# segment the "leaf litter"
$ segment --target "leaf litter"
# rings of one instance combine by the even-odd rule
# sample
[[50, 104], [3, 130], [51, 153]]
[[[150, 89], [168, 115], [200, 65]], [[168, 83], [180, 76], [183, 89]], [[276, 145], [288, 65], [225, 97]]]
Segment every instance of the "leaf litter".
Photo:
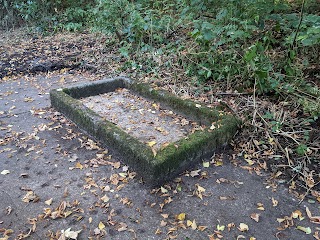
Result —
[[[34, 152], [35, 160], [39, 158], [35, 152], [46, 144], [45, 141], [38, 145], [31, 141], [39, 140], [38, 133], [42, 131], [57, 131], [63, 128], [69, 129], [62, 136], [64, 140], [76, 140], [80, 145], [75, 150], [81, 149], [98, 152], [96, 156], [87, 160], [82, 159], [82, 156], [69, 155], [70, 149], [66, 150], [64, 146], [56, 145], [56, 152], [67, 158], [72, 165], [68, 165], [82, 171], [85, 176], [82, 195], [91, 194], [98, 199], [91, 207], [90, 211], [104, 210], [106, 219], [95, 219], [95, 215], [90, 215], [87, 222], [96, 224], [91, 236], [96, 238], [107, 236], [111, 229], [121, 232], [132, 232], [132, 239], [135, 239], [135, 231], [128, 225], [139, 220], [133, 218], [131, 223], [116, 209], [117, 202], [130, 209], [135, 206], [134, 200], [122, 195], [120, 191], [125, 191], [127, 185], [137, 176], [125, 166], [121, 168], [121, 162], [113, 160], [111, 155], [100, 147], [98, 143], [72, 130], [72, 125], [64, 117], [52, 112], [51, 120], [53, 120], [53, 124], [39, 125], [32, 134], [12, 131], [11, 126], [3, 127], [7, 132], [5, 136], [0, 138], [0, 146], [5, 146], [12, 143], [25, 151], [25, 157], [31, 157]], [[188, 197], [194, 197], [203, 204], [209, 204], [205, 201], [210, 195], [206, 195], [208, 191], [201, 181], [212, 178], [204, 168], [218, 167], [225, 163], [216, 157], [210, 163], [204, 162], [202, 168], [193, 170], [183, 175], [174, 182], [152, 192], [158, 197], [149, 204], [151, 209], [155, 208], [164, 220], [159, 222], [157, 233], [167, 239], [177, 239], [182, 231], [189, 229], [193, 231], [207, 231], [208, 239], [223, 239], [226, 229], [222, 226], [227, 226], [229, 232], [236, 229], [244, 233], [238, 234], [237, 239], [245, 239], [244, 235], [249, 229], [248, 223], [222, 223], [216, 228], [209, 225], [205, 226], [200, 225], [202, 221], [201, 217], [192, 215], [186, 211], [184, 220], [174, 219], [175, 214], [167, 213], [170, 204], [178, 200], [180, 194], [185, 191], [189, 193]], [[37, 229], [37, 225], [43, 219], [50, 221], [71, 218], [81, 222], [87, 209], [80, 208], [81, 203], [77, 200], [69, 201], [60, 201], [55, 197], [51, 203], [50, 197], [45, 203], [50, 207], [43, 208], [43, 212], [39, 214], [37, 218], [31, 218], [26, 222], [32, 226], [27, 232], [18, 234], [18, 239], [30, 237]], [[259, 160], [259, 151], [263, 150], [262, 155], [268, 158], [282, 158], [282, 156], [272, 149], [278, 147], [274, 138], [270, 137], [266, 133], [267, 141], [250, 140], [248, 145], [243, 144], [240, 152], [247, 154], [240, 154], [230, 159], [235, 165], [239, 164], [238, 157], [244, 156], [245, 165], [244, 169], [259, 175], [271, 166], [266, 159]], [[295, 224], [295, 221], [303, 221], [304, 217], [301, 211], [297, 210], [286, 216], [278, 218], [280, 231], [293, 227], [309, 235], [313, 229], [307, 226]], [[307, 188], [314, 189], [318, 184], [316, 172], [307, 171], [296, 181], [291, 182], [292, 190], [301, 181], [305, 181]], [[63, 237], [77, 237], [81, 230], [71, 230], [73, 228], [59, 229], [55, 232], [48, 231], [49, 239], [63, 239]], [[35, 190], [27, 188], [20, 188], [28, 193], [22, 198], [25, 204], [40, 204], [42, 199], [35, 194]], [[95, 179], [94, 174], [99, 167], [111, 167], [115, 172], [103, 178]], [[217, 178], [216, 184], [232, 184], [242, 187], [238, 181], [221, 178]], [[32, 109], [32, 115], [41, 118], [47, 114], [48, 109]], [[0, 229], [4, 239], [9, 239], [14, 233], [13, 229]], [[306, 209], [308, 220], [318, 225], [318, 216], [312, 214], [310, 210]], [[0, 148], [0, 152], [14, 156], [15, 152], [13, 147]], [[198, 182], [188, 189], [184, 181], [185, 177], [189, 177]], [[167, 134], [166, 129], [161, 126], [155, 128], [158, 134]], [[266, 204], [260, 202], [257, 207], [261, 211], [267, 211]], [[277, 170], [274, 175], [276, 179], [286, 173]], [[257, 222], [258, 217], [261, 213], [247, 216]], [[276, 199], [270, 198], [273, 207], [279, 206]], [[34, 102], [33, 98], [27, 97], [23, 100], [28, 103]], [[155, 139], [150, 139], [145, 143], [154, 146]], [[319, 239], [319, 232], [314, 230], [313, 235], [315, 239]], [[311, 191], [316, 200], [320, 197], [316, 191]], [[140, 108], [137, 113], [141, 115], [146, 112]], [[60, 77], [59, 82], [64, 85], [65, 79]], [[185, 125], [187, 120], [181, 119], [181, 126]], [[50, 206], [50, 205], [60, 203], [55, 207]], [[6, 213], [12, 212], [9, 207]], [[28, 176], [28, 173], [23, 173], [23, 176]], [[269, 187], [274, 183], [269, 181]], [[11, 111], [17, 107], [13, 105]], [[156, 108], [152, 104], [150, 109]], [[250, 240], [256, 239], [250, 236]], [[203, 101], [207, 99], [202, 96]], [[180, 87], [176, 84], [175, 88]], [[252, 146], [256, 147], [253, 151]], [[84, 172], [88, 170], [93, 172]], [[0, 112], [0, 116], [4, 113]]]
[[175, 142], [186, 137], [189, 134], [201, 128], [197, 123], [175, 113], [169, 109], [164, 108], [158, 103], [150, 101], [143, 97], [139, 96], [124, 88], [115, 91], [81, 99], [81, 102], [86, 106], [101, 115], [102, 117], [118, 126], [126, 132], [157, 151], [170, 143]]

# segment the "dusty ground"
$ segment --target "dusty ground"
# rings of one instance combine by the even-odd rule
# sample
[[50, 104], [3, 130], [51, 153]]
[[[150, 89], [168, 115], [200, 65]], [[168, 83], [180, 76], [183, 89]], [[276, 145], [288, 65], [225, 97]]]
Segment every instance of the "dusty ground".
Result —
[[[58, 72], [37, 75], [32, 77], [22, 74], [18, 77], [11, 76], [5, 67], [0, 86], [0, 239], [79, 239], [179, 239], [183, 240], [222, 239], [295, 239], [318, 239], [320, 212], [318, 200], [306, 198], [302, 201], [294, 197], [293, 187], [276, 175], [271, 175], [261, 167], [257, 169], [238, 159], [242, 152], [233, 152], [226, 149], [225, 153], [206, 159], [201, 163], [162, 187], [154, 188], [143, 183], [143, 176], [137, 176], [130, 167], [124, 165], [120, 153], [116, 153], [111, 149], [101, 149], [100, 145], [84, 134], [60, 114], [50, 107], [48, 92], [51, 88], [99, 79], [99, 74], [94, 75], [65, 68]], [[1, 48], [1, 56], [7, 56], [6, 49]]]

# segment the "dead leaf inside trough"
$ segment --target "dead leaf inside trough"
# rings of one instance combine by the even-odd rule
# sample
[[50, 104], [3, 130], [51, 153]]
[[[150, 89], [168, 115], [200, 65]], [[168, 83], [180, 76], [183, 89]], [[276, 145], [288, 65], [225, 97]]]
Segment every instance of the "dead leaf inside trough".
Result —
[[158, 149], [165, 147], [168, 143], [172, 143], [184, 138], [189, 134], [193, 132], [203, 130], [198, 123], [176, 113], [169, 109], [163, 108], [160, 103], [156, 103], [134, 93], [124, 88], [120, 88], [115, 91], [102, 94], [81, 99], [81, 102], [87, 107], [96, 112], [104, 118], [120, 127], [122, 130], [135, 137], [140, 141], [153, 148]]

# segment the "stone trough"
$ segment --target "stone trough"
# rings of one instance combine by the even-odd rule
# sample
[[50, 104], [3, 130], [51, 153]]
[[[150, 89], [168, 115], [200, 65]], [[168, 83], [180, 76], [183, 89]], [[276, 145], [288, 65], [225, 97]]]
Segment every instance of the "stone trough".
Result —
[[67, 88], [51, 90], [50, 95], [52, 106], [62, 113], [79, 127], [104, 145], [115, 150], [122, 156], [124, 161], [136, 171], [145, 181], [154, 185], [160, 185], [205, 158], [210, 156], [216, 151], [230, 141], [236, 132], [240, 123], [223, 104], [219, 104], [214, 108], [209, 108], [189, 100], [184, 100], [162, 90], [157, 90], [146, 84], [136, 82], [124, 77], [106, 79]]

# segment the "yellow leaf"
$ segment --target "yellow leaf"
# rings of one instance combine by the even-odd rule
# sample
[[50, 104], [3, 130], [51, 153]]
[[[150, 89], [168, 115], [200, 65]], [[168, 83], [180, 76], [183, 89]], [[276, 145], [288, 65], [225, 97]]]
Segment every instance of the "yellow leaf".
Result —
[[225, 227], [224, 225], [220, 226], [221, 225], [217, 225], [217, 230], [220, 231], [224, 231]]
[[254, 161], [249, 159], [245, 159], [245, 161], [249, 164], [247, 165], [252, 166], [255, 162]]
[[83, 165], [79, 162], [77, 162], [75, 166], [75, 168], [83, 170], [81, 169], [83, 169]]
[[89, 217], [89, 221], [88, 219], [89, 223], [92, 223], [93, 220], [92, 217]]
[[179, 213], [181, 214], [177, 215], [177, 219], [181, 221], [185, 220], [186, 214], [184, 213]]
[[189, 220], [187, 220], [187, 225], [188, 227], [192, 226], [193, 222]]
[[99, 229], [102, 230], [106, 227], [105, 226], [101, 221], [98, 226]]
[[207, 168], [211, 165], [210, 164], [209, 162], [203, 162], [203, 167]]
[[219, 160], [218, 160], [216, 161], [215, 161], [214, 165], [217, 166], [223, 166], [223, 161]]
[[162, 187], [161, 188], [161, 192], [164, 193], [168, 193], [168, 190], [166, 188]]
[[66, 77], [62, 76], [59, 81], [60, 83], [64, 83], [65, 82], [65, 78]]
[[155, 145], [156, 143], [156, 141], [151, 141], [147, 143], [149, 147], [150, 146], [151, 147]]

